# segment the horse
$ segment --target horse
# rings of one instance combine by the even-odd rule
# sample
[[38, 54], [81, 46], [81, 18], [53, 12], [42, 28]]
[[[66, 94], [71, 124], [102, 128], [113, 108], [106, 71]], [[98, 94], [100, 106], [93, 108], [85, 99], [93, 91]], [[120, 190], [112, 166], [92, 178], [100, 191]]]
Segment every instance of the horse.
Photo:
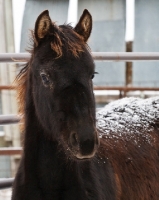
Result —
[[92, 80], [95, 74], [95, 65], [87, 42], [92, 30], [92, 17], [88, 10], [85, 9], [74, 29], [70, 24], [58, 25], [51, 20], [48, 10], [43, 11], [38, 17], [35, 23], [35, 27], [32, 33], [33, 46], [30, 51], [31, 57], [27, 64], [22, 68], [17, 77], [18, 89], [19, 110], [23, 115], [23, 132], [24, 136], [23, 147], [23, 153], [13, 186], [12, 200], [105, 200], [159, 200], [159, 135], [158, 130], [159, 102], [157, 98], [148, 100], [144, 100], [133, 98], [121, 100], [111, 103], [96, 113], [95, 103]]

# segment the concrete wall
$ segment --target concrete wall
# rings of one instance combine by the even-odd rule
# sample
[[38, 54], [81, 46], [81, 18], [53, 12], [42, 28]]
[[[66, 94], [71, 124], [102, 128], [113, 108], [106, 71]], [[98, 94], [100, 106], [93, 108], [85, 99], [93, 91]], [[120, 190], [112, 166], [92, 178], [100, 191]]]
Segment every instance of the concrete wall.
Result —
[[[135, 52], [141, 51], [142, 52], [159, 52], [159, 1], [157, 0], [136, 0], [135, 11], [135, 35], [134, 48], [133, 48]], [[155, 61], [151, 61], [147, 62], [134, 62], [133, 67], [133, 84], [139, 86], [154, 86], [158, 87], [159, 85], [159, 62]]]

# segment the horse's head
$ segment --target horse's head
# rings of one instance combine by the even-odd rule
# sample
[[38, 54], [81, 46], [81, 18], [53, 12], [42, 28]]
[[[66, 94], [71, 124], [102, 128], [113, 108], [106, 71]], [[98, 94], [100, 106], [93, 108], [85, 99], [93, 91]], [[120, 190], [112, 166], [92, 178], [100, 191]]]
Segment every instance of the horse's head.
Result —
[[90, 13], [86, 10], [85, 10], [75, 28], [73, 28], [69, 25], [64, 25], [58, 26], [50, 19], [48, 11], [42, 12], [36, 21], [34, 33], [34, 46], [33, 53], [30, 65], [30, 71], [32, 90], [36, 114], [44, 130], [46, 131], [50, 138], [57, 141], [64, 146], [65, 150], [72, 154], [76, 158], [80, 159], [93, 157], [95, 153], [99, 143], [96, 127], [95, 112], [95, 106], [92, 83], [92, 79], [94, 76], [94, 63], [88, 47], [86, 43], [87, 40], [90, 35], [92, 27], [92, 19]]

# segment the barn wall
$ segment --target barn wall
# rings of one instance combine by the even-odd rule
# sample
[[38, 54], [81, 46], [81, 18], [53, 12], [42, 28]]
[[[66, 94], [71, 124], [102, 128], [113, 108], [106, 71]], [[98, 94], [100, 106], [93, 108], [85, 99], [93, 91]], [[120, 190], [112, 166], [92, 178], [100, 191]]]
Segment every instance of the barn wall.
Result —
[[[135, 9], [135, 38], [133, 51], [136, 52], [159, 52], [159, 1], [157, 0], [136, 0]], [[150, 61], [148, 62], [145, 61], [141, 62], [134, 62], [133, 67], [133, 84], [136, 86], [152, 86], [158, 87], [159, 85], [159, 63], [155, 61]]]

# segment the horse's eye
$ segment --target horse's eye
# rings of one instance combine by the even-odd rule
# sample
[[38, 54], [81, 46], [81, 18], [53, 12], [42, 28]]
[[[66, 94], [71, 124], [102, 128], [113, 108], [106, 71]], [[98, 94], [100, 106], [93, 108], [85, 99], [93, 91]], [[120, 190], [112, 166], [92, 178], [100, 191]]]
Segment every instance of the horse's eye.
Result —
[[93, 74], [91, 77], [91, 79], [93, 79], [95, 75]]
[[94, 74], [92, 74], [91, 79], [92, 79], [96, 76], [94, 75], [99, 73], [98, 72], [94, 72]]
[[46, 87], [50, 85], [50, 81], [48, 75], [44, 73], [40, 73], [41, 78], [44, 85], [45, 87], [46, 85]]

